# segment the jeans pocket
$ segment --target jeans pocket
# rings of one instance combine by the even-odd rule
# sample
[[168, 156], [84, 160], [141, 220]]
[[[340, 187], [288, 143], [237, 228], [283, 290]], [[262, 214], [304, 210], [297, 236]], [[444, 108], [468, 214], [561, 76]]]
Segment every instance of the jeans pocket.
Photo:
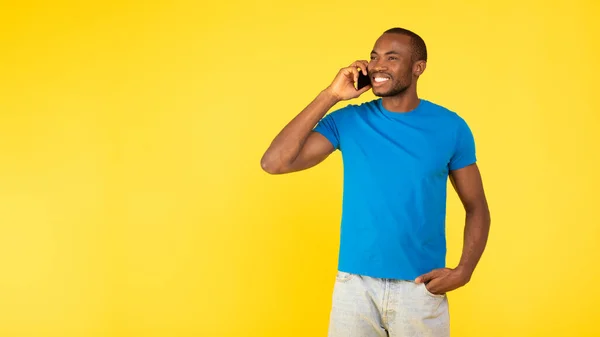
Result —
[[422, 286], [426, 294], [429, 296], [437, 298], [443, 298], [447, 295], [445, 294], [435, 294], [430, 291], [429, 290], [424, 282], [423, 284], [422, 282]]
[[349, 272], [338, 271], [336, 276], [336, 280], [339, 282], [346, 282], [350, 280], [354, 277], [354, 274], [348, 273]]

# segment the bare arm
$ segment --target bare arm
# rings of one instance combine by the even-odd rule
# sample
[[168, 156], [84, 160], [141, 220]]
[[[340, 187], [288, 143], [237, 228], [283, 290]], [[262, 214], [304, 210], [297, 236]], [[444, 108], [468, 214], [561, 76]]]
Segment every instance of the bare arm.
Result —
[[314, 127], [321, 119], [339, 100], [332, 94], [328, 90], [324, 90], [299, 114], [284, 127], [274, 139], [269, 147], [261, 159], [261, 165], [264, 171], [273, 174], [287, 173], [304, 169], [311, 167], [319, 163], [332, 153], [334, 149], [331, 143], [323, 136], [316, 132], [312, 131]]
[[333, 106], [340, 101], [355, 98], [370, 89], [370, 85], [357, 91], [354, 85], [358, 78], [358, 66], [367, 74], [366, 61], [358, 61], [346, 68], [341, 69], [331, 85], [324, 90], [303, 110], [285, 126], [273, 140], [261, 159], [261, 166], [263, 170], [271, 174], [283, 174], [306, 169], [316, 165], [329, 156], [334, 150], [332, 144], [322, 135], [313, 131], [314, 127]]
[[464, 235], [464, 243], [461, 258], [457, 268], [464, 274], [467, 280], [469, 280], [484, 251], [487, 242], [491, 220], [490, 213], [487, 202], [479, 169], [475, 163], [464, 168], [451, 172], [450, 176], [450, 180], [460, 199], [465, 209], [466, 213]]
[[466, 216], [464, 234], [464, 244], [461, 258], [457, 267], [453, 269], [447, 268], [435, 269], [416, 278], [416, 283], [425, 283], [428, 290], [436, 294], [442, 294], [460, 287], [469, 282], [486, 246], [490, 225], [490, 215], [479, 170], [475, 163], [466, 167], [450, 172], [450, 180], [460, 199], [466, 211]]

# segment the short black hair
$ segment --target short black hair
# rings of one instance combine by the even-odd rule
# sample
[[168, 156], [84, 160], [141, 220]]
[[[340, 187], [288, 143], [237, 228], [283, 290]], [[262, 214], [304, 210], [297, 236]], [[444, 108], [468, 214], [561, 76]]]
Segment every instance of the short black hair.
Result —
[[426, 45], [423, 39], [417, 34], [405, 28], [396, 27], [387, 30], [384, 33], [400, 34], [408, 36], [411, 38], [411, 45], [413, 52], [413, 61], [421, 61], [419, 60], [427, 61], [427, 50]]

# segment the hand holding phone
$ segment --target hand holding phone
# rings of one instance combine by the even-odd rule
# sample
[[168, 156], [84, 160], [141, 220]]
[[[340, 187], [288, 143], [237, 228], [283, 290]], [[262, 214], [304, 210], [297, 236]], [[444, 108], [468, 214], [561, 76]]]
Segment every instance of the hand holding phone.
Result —
[[[340, 70], [331, 84], [325, 89], [332, 95], [339, 100], [346, 100], [356, 98], [370, 89], [370, 78], [361, 72], [366, 71], [368, 63], [365, 61], [360, 60], [355, 62], [351, 65]], [[359, 89], [356, 89], [358, 85]]]

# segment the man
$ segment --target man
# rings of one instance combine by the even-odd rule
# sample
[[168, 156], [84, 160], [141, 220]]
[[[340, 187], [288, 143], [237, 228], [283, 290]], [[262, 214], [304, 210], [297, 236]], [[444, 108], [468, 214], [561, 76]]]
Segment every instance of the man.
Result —
[[[486, 245], [490, 223], [490, 216], [479, 170], [476, 161], [474, 138], [467, 123], [456, 113], [417, 96], [417, 81], [426, 69], [427, 53], [425, 42], [416, 34], [403, 28], [393, 28], [383, 33], [376, 42], [369, 61], [357, 61], [348, 67], [341, 69], [331, 84], [325, 89], [276, 136], [261, 160], [262, 169], [271, 174], [289, 173], [314, 167], [337, 149], [343, 154], [344, 172], [344, 190], [338, 272], [334, 289], [329, 331], [329, 337], [430, 336], [449, 336], [449, 317], [447, 292], [463, 286], [469, 281]], [[463, 255], [455, 268], [445, 268], [446, 244], [445, 238], [446, 190], [448, 177], [466, 209]], [[360, 105], [349, 105], [324, 116], [336, 103], [358, 97], [369, 89], [379, 98]], [[358, 90], [354, 87], [360, 72], [370, 77], [371, 85]]]

